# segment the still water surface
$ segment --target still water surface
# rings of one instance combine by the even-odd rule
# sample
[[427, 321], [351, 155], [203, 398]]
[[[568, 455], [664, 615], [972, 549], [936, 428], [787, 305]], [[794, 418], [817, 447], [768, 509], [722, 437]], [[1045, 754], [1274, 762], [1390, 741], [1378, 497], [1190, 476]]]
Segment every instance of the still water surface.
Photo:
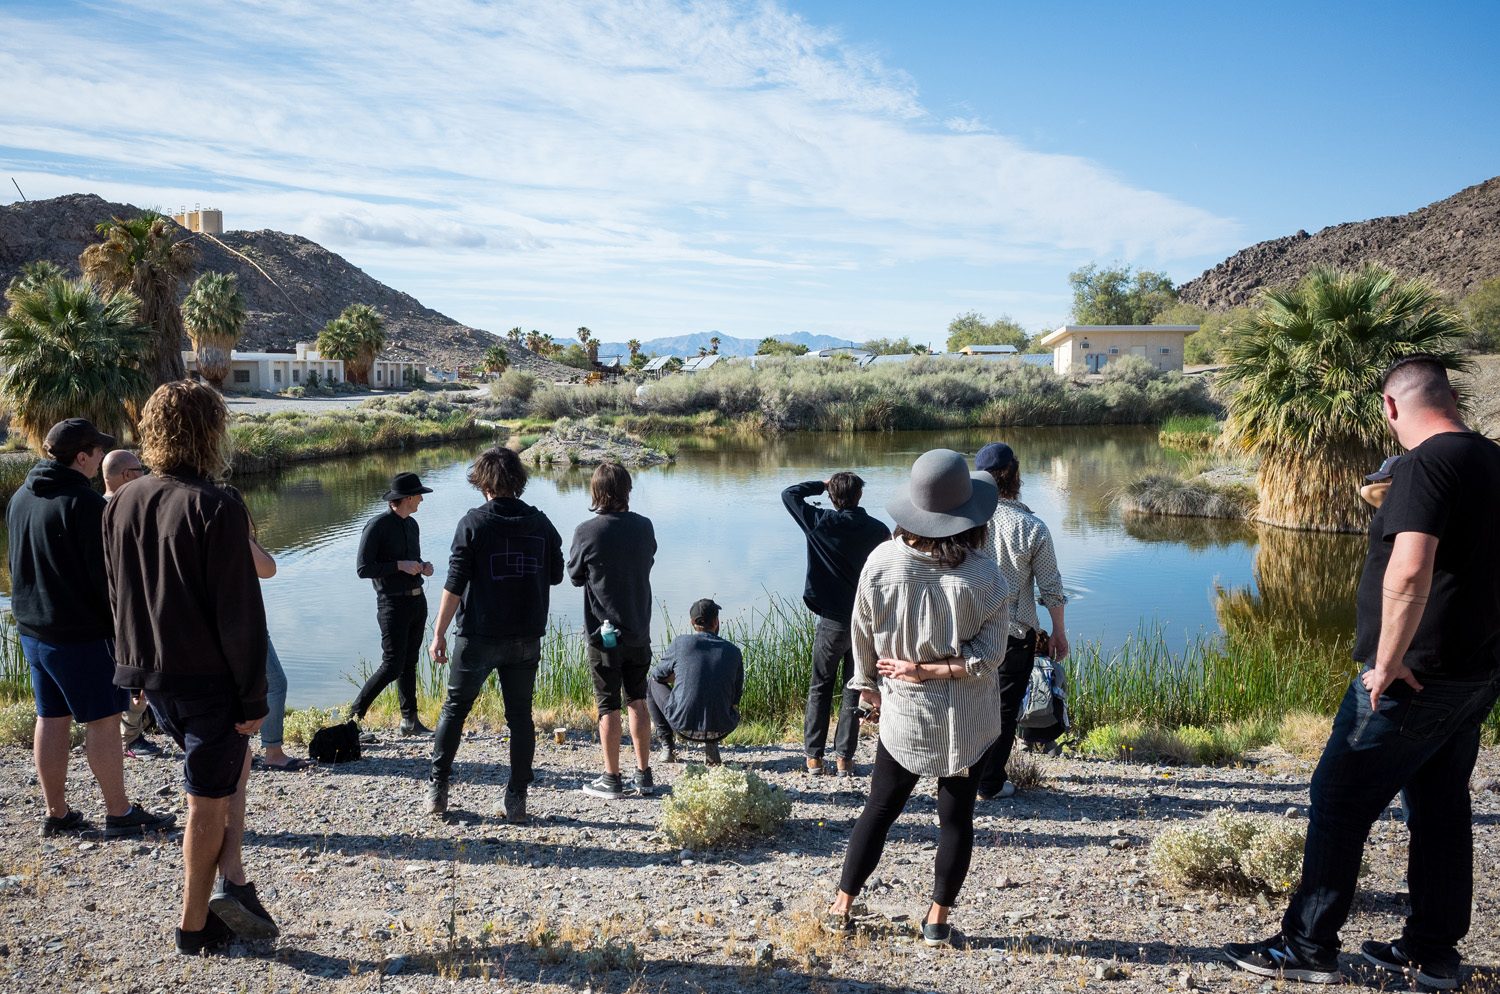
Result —
[[[998, 436], [1015, 446], [1023, 467], [1022, 499], [1051, 526], [1070, 602], [1068, 616], [1071, 639], [1115, 647], [1144, 626], [1160, 626], [1175, 648], [1197, 634], [1219, 631], [1220, 590], [1240, 590], [1258, 605], [1267, 598], [1255, 585], [1256, 530], [1239, 524], [1179, 519], [1124, 519], [1109, 507], [1112, 491], [1147, 472], [1180, 469], [1185, 457], [1159, 448], [1153, 428], [1009, 429]], [[991, 432], [902, 432], [853, 435], [802, 434], [773, 438], [685, 439], [675, 465], [636, 472], [632, 508], [653, 519], [659, 546], [653, 576], [659, 640], [667, 617], [680, 632], [690, 602], [711, 595], [731, 617], [762, 609], [773, 595], [800, 602], [805, 564], [805, 541], [778, 499], [780, 490], [793, 482], [823, 478], [840, 469], [855, 469], [866, 481], [864, 506], [890, 525], [883, 506], [921, 451], [944, 445], [971, 454], [997, 436]], [[331, 706], [353, 696], [349, 676], [380, 654], [373, 588], [354, 574], [356, 546], [365, 521], [385, 508], [379, 497], [395, 472], [415, 469], [432, 489], [417, 514], [425, 557], [437, 566], [428, 583], [430, 609], [435, 611], [453, 526], [481, 498], [463, 478], [478, 444], [308, 464], [281, 474], [239, 480], [257, 522], [261, 541], [278, 558], [279, 574], [263, 586], [272, 637], [289, 675], [291, 706]], [[589, 516], [588, 471], [579, 469], [535, 473], [524, 497], [549, 515], [568, 546], [574, 527]], [[1299, 537], [1288, 554], [1342, 577], [1357, 566], [1357, 539]], [[581, 625], [582, 593], [565, 582], [553, 591], [552, 613], [557, 624], [576, 631]], [[1306, 623], [1342, 635], [1352, 624], [1342, 605], [1323, 604]], [[1305, 611], [1294, 591], [1281, 613]]]

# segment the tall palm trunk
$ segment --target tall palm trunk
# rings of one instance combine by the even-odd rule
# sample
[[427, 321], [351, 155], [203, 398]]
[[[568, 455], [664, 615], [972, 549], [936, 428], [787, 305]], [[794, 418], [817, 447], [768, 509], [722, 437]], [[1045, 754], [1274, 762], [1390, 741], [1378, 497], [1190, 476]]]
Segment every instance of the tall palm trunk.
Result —
[[1259, 521], [1281, 527], [1306, 531], [1361, 532], [1368, 528], [1372, 510], [1357, 493], [1366, 475], [1378, 467], [1388, 453], [1350, 438], [1341, 445], [1323, 446], [1314, 454], [1292, 446], [1268, 445], [1262, 449], [1257, 478], [1259, 501], [1255, 517]]

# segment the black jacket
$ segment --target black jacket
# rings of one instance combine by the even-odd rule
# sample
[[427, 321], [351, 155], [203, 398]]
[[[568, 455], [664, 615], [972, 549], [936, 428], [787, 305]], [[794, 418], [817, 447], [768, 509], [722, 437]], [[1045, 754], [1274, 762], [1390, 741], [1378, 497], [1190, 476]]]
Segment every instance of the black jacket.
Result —
[[238, 705], [237, 720], [253, 720], [267, 715], [267, 628], [261, 589], [251, 554], [249, 517], [242, 503], [204, 478], [162, 473], [131, 482], [113, 497], [104, 513], [104, 542], [116, 636], [116, 684], [122, 687], [162, 690], [185, 696], [229, 690]]
[[402, 517], [390, 509], [369, 520], [363, 530], [357, 553], [357, 576], [371, 580], [378, 594], [399, 594], [422, 588], [423, 576], [413, 576], [398, 569], [397, 562], [404, 560], [421, 561], [419, 534], [419, 527], [412, 516]]
[[657, 548], [652, 523], [644, 516], [627, 511], [599, 513], [576, 528], [566, 570], [573, 585], [584, 587], [584, 616], [589, 642], [596, 647], [602, 646], [597, 631], [605, 620], [611, 621], [619, 631], [618, 645], [650, 646], [650, 625], [652, 613], [650, 574]]
[[22, 487], [12, 497], [7, 510], [13, 614], [20, 632], [51, 644], [79, 643], [114, 638], [105, 568], [101, 524], [106, 502], [82, 474], [50, 459], [35, 464]]
[[786, 488], [782, 493], [783, 504], [806, 534], [808, 562], [804, 598], [807, 607], [819, 617], [846, 625], [851, 622], [857, 582], [864, 563], [873, 550], [892, 536], [883, 523], [869, 516], [863, 508], [840, 510], [819, 508], [806, 503], [806, 498], [825, 493], [826, 487], [823, 481], [809, 481]]
[[444, 589], [462, 598], [457, 616], [457, 634], [464, 637], [504, 638], [544, 636], [548, 620], [550, 586], [561, 583], [564, 573], [560, 535], [542, 511], [515, 498], [497, 498], [467, 512], [455, 531]]

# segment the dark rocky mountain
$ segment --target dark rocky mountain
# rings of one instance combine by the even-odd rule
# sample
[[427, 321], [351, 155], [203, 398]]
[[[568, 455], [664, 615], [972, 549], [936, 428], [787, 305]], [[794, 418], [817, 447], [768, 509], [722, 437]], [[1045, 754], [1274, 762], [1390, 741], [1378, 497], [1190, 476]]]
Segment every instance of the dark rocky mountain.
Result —
[[1454, 299], [1462, 298], [1484, 281], [1500, 275], [1500, 177], [1495, 177], [1408, 214], [1334, 225], [1309, 236], [1306, 231], [1253, 245], [1180, 287], [1181, 300], [1218, 311], [1248, 302], [1259, 289], [1297, 282], [1311, 268], [1322, 265], [1348, 269], [1372, 262], [1384, 265], [1409, 278], [1423, 277]]
[[[249, 314], [239, 348], [248, 351], [291, 351], [298, 341], [314, 341], [320, 329], [351, 303], [368, 303], [387, 319], [387, 356], [414, 359], [442, 368], [475, 364], [489, 347], [502, 340], [491, 333], [466, 326], [377, 281], [340, 256], [301, 236], [267, 230], [226, 232], [221, 235], [190, 235], [199, 254], [198, 272], [217, 271], [236, 273]], [[26, 262], [49, 260], [77, 276], [80, 256], [85, 246], [99, 240], [94, 227], [113, 216], [139, 214], [139, 208], [105, 201], [94, 195], [77, 194], [0, 206], [0, 287], [6, 287]], [[552, 378], [576, 378], [578, 371], [536, 356], [520, 346], [505, 343], [513, 364]]]

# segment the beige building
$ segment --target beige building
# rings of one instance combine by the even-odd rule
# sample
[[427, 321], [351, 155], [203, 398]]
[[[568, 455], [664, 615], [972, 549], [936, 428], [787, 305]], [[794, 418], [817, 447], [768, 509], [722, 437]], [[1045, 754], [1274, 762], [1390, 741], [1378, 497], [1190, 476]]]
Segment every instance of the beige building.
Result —
[[1162, 371], [1179, 371], [1183, 370], [1185, 338], [1199, 329], [1197, 325], [1064, 325], [1043, 338], [1040, 344], [1052, 350], [1054, 372], [1061, 376], [1074, 376], [1102, 372], [1108, 364], [1122, 357], [1132, 355], [1143, 358]]
[[192, 232], [199, 232], [218, 235], [223, 233], [223, 218], [222, 211], [218, 209], [195, 209], [191, 211], [185, 209], [172, 217], [180, 225]]
[[[231, 353], [230, 373], [223, 387], [228, 392], [280, 392], [295, 386], [305, 386], [313, 373], [319, 383], [339, 383], [345, 380], [343, 360], [324, 359], [311, 344], [298, 342], [294, 353], [235, 351]], [[419, 363], [377, 359], [370, 370], [370, 386], [378, 389], [401, 388], [407, 384], [409, 376], [421, 376], [422, 368]], [[183, 353], [184, 362], [190, 375], [198, 376], [196, 353], [188, 351]]]

